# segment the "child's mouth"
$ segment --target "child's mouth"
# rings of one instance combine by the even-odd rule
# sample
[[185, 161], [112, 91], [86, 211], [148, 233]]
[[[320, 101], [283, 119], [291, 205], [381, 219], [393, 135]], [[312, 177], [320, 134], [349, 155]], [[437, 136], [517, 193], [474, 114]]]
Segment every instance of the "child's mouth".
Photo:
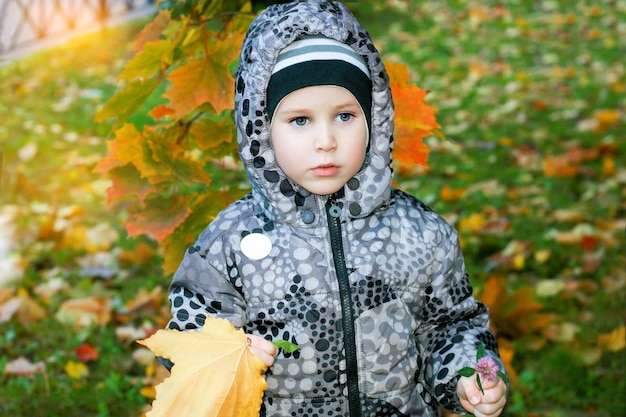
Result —
[[335, 165], [329, 164], [326, 165], [321, 165], [314, 168], [313, 171], [315, 175], [324, 177], [328, 176], [332, 176], [336, 174], [340, 168]]

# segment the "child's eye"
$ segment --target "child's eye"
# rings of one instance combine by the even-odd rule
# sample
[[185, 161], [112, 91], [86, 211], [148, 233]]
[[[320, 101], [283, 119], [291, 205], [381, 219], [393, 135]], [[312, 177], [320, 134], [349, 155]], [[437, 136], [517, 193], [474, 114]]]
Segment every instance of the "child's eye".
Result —
[[343, 122], [347, 122], [351, 120], [354, 116], [354, 115], [350, 113], [345, 112], [343, 113], [339, 113], [341, 114], [337, 115], [337, 120]]
[[306, 125], [308, 120], [306, 117], [302, 116], [298, 117], [296, 117], [291, 120], [290, 123], [292, 123], [296, 125], [297, 126], [302, 126]]

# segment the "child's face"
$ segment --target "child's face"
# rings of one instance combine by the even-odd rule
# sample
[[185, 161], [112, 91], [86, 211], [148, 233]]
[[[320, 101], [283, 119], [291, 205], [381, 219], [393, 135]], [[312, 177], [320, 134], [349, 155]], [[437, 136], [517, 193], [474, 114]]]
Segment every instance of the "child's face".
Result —
[[287, 176], [310, 192], [319, 195], [331, 194], [342, 188], [346, 182], [358, 172], [362, 166], [366, 152], [367, 130], [364, 114], [358, 102], [347, 89], [336, 86], [313, 86], [294, 91], [285, 97], [275, 111], [270, 132], [272, 144], [278, 163]]

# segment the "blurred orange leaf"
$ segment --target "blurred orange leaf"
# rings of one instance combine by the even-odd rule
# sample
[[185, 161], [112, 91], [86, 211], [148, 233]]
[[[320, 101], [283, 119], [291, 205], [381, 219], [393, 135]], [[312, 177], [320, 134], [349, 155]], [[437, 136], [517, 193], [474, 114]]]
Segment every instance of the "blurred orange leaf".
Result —
[[602, 109], [596, 111], [593, 116], [593, 119], [596, 123], [596, 132], [604, 132], [608, 128], [617, 124], [620, 122], [621, 115], [619, 110], [615, 109]]
[[108, 172], [115, 168], [120, 167], [125, 165], [125, 162], [120, 160], [117, 155], [118, 151], [119, 145], [117, 140], [111, 140], [107, 142], [108, 154], [100, 160], [94, 169], [94, 172], [103, 174]]
[[477, 298], [487, 305], [490, 309], [491, 319], [499, 335], [505, 336], [512, 340], [518, 339], [522, 344], [524, 339], [536, 344], [542, 340], [536, 341], [537, 337], [545, 337], [540, 333], [554, 321], [554, 315], [542, 312], [544, 305], [535, 300], [533, 287], [523, 287], [514, 291], [507, 291], [505, 278], [495, 275], [489, 277], [482, 292]]
[[85, 343], [75, 349], [75, 353], [78, 358], [81, 362], [85, 362], [94, 361], [99, 358], [99, 352], [96, 348], [89, 344]]
[[544, 160], [543, 165], [543, 169], [544, 175], [551, 177], [566, 177], [573, 176], [577, 174], [580, 168], [579, 164], [572, 160], [566, 155], [559, 156], [547, 156]]
[[442, 189], [440, 193], [440, 196], [442, 200], [447, 201], [453, 201], [463, 197], [466, 193], [466, 190], [462, 189], [453, 189], [447, 185], [445, 185]]
[[171, 416], [176, 415], [214, 417], [226, 415], [237, 417], [258, 415], [264, 390], [268, 387], [263, 375], [266, 367], [259, 358], [249, 352], [245, 335], [242, 330], [236, 330], [228, 320], [209, 317], [201, 331], [182, 332], [173, 330], [160, 330], [150, 337], [138, 342], [152, 350], [156, 355], [166, 357], [175, 363], [170, 377], [156, 387], [156, 398], [151, 411], [147, 413], [147, 417]]
[[544, 175], [551, 177], [567, 177], [576, 175], [579, 173], [582, 162], [596, 160], [599, 155], [599, 150], [595, 148], [590, 149], [582, 147], [576, 142], [575, 142], [565, 144], [568, 148], [567, 152], [563, 154], [554, 156], [547, 156], [543, 162], [543, 169]]
[[507, 372], [509, 378], [512, 384], [517, 384], [518, 379], [518, 375], [513, 365], [513, 360], [515, 353], [515, 349], [512, 342], [506, 339], [498, 338], [498, 349], [505, 368]]
[[389, 74], [391, 88], [395, 106], [394, 159], [402, 165], [418, 165], [427, 166], [426, 160], [430, 149], [423, 142], [423, 138], [434, 133], [436, 129], [440, 127], [435, 118], [435, 109], [424, 102], [427, 92], [414, 85], [409, 83], [408, 65], [404, 64], [386, 63], [386, 67]]
[[164, 117], [169, 116], [171, 116], [175, 114], [174, 110], [173, 110], [167, 106], [163, 105], [160, 105], [149, 112], [149, 113], [155, 120], [159, 120]]
[[604, 159], [603, 157], [602, 169], [602, 173], [607, 176], [611, 176], [615, 175], [616, 171], [616, 166], [615, 161], [613, 158], [609, 157], [605, 157]]

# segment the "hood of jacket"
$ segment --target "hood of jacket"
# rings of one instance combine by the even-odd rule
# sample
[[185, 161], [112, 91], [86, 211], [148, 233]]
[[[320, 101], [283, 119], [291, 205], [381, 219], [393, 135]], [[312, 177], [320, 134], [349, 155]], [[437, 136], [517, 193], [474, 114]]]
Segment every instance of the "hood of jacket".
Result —
[[362, 168], [344, 187], [342, 218], [357, 218], [366, 216], [389, 201], [392, 176], [393, 106], [387, 72], [369, 35], [346, 6], [338, 2], [309, 1], [273, 5], [264, 10], [251, 24], [243, 44], [236, 76], [235, 111], [239, 152], [244, 164], [252, 189], [252, 195], [261, 211], [274, 221], [305, 227], [315, 227], [323, 216], [324, 207], [329, 197], [312, 194], [289, 179], [277, 163], [270, 139], [268, 118], [266, 110], [266, 90], [272, 70], [280, 51], [303, 35], [320, 35], [337, 40], [349, 46], [363, 57], [369, 68], [372, 80], [372, 125], [370, 131], [370, 148]]

